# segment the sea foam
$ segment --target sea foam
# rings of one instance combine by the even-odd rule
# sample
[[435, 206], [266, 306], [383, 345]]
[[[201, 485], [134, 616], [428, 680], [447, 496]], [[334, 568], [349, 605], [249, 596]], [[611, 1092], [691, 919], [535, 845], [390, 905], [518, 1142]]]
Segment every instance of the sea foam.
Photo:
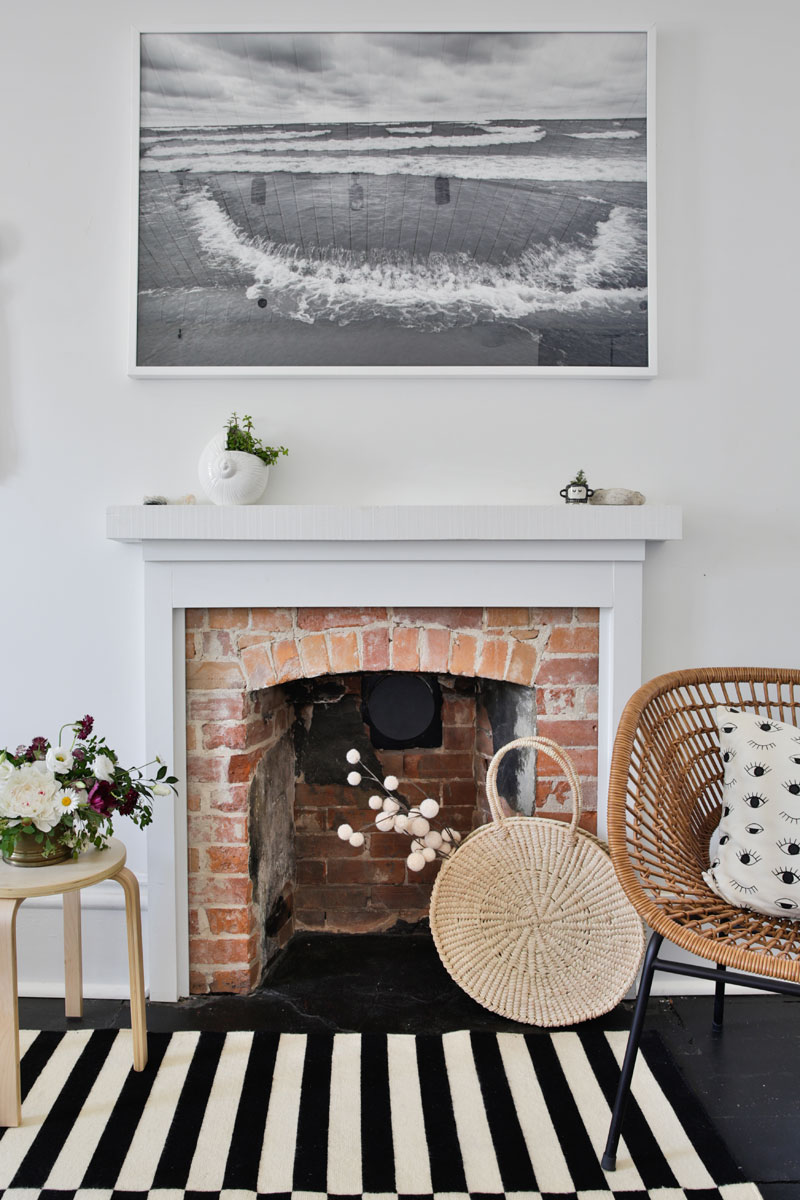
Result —
[[642, 134], [638, 131], [632, 130], [616, 130], [612, 131], [600, 131], [590, 132], [568, 133], [565, 136], [577, 139], [586, 140], [626, 140], [639, 138]]
[[631, 281], [646, 277], [646, 233], [641, 214], [618, 205], [597, 227], [594, 238], [582, 245], [552, 241], [529, 248], [518, 259], [498, 265], [477, 262], [466, 255], [432, 254], [423, 260], [398, 250], [361, 254], [334, 248], [307, 252], [296, 246], [255, 241], [244, 234], [207, 192], [193, 194], [182, 202], [201, 248], [211, 262], [239, 269], [253, 280], [245, 287], [248, 300], [266, 299], [273, 313], [308, 323], [323, 320], [344, 323], [381, 316], [393, 318], [406, 327], [434, 330], [492, 320], [520, 320], [550, 311], [566, 313], [627, 312], [639, 308], [646, 299], [647, 288]]
[[633, 159], [605, 158], [601, 160], [574, 158], [568, 156], [506, 155], [467, 156], [459, 155], [400, 155], [392, 156], [347, 154], [340, 156], [320, 154], [300, 158], [279, 154], [269, 155], [208, 155], [201, 158], [180, 153], [168, 158], [145, 157], [140, 164], [143, 171], [188, 172], [199, 175], [226, 173], [263, 174], [282, 172], [294, 174], [353, 174], [357, 175], [446, 177], [477, 180], [493, 180], [642, 182], [646, 180], [646, 162]]

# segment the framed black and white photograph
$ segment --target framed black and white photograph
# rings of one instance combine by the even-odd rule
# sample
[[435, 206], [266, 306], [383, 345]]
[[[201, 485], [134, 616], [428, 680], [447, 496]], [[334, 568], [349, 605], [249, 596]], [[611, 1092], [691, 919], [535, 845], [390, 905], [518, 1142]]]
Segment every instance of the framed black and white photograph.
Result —
[[136, 35], [136, 179], [131, 373], [135, 375], [436, 374], [647, 376], [655, 374], [653, 214], [653, 34], [646, 31], [227, 31], [142, 32]]

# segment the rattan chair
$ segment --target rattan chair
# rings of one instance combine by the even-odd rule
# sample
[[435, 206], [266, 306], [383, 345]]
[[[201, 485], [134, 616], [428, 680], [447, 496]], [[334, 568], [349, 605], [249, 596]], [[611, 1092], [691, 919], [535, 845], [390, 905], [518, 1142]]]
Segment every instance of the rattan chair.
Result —
[[[713, 668], [677, 671], [656, 678], [636, 691], [624, 710], [615, 741], [609, 784], [609, 841], [615, 870], [629, 899], [653, 931], [645, 955], [637, 1001], [602, 1164], [607, 1171], [615, 1168], [617, 1147], [654, 972], [658, 970], [709, 979], [716, 983], [712, 1029], [721, 1033], [725, 982], [800, 995], [800, 921], [771, 917], [729, 905], [710, 890], [701, 877], [709, 862], [709, 840], [720, 819], [723, 770], [713, 709], [720, 704], [800, 725], [800, 671], [757, 668]], [[663, 939], [714, 963], [715, 967], [658, 958]]]

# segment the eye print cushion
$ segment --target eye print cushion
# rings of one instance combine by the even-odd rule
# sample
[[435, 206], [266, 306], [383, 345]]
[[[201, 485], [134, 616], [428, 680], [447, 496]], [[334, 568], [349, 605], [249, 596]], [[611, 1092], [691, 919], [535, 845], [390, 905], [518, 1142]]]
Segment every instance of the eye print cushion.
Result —
[[724, 766], [722, 819], [712, 845], [712, 863], [703, 877], [713, 891], [731, 904], [771, 915], [800, 919], [800, 729], [759, 715], [718, 707], [715, 714]]

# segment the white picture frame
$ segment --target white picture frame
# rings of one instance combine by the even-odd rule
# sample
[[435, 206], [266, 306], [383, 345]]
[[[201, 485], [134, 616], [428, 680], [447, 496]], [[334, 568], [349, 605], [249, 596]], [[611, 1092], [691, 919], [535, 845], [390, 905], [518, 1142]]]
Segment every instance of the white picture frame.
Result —
[[137, 378], [245, 377], [338, 375], [649, 378], [657, 374], [655, 290], [655, 31], [651, 28], [422, 29], [346, 29], [193, 28], [133, 31], [133, 216], [129, 374]]

